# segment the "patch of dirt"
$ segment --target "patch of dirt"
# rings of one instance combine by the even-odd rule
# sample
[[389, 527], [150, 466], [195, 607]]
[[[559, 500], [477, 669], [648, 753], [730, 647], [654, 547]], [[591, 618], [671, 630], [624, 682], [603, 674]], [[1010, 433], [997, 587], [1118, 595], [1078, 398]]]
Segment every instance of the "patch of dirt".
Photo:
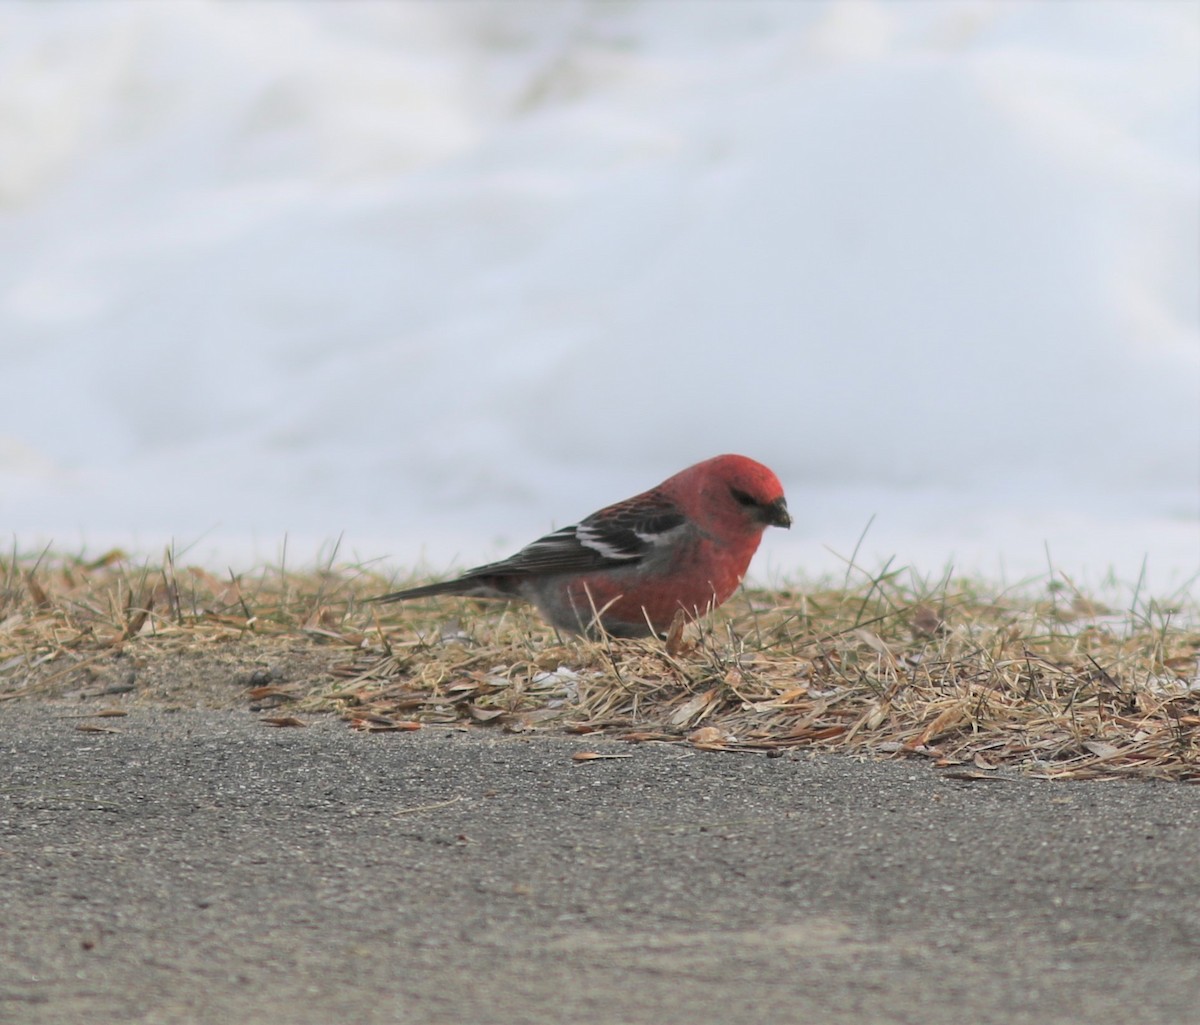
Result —
[[135, 643], [78, 657], [74, 665], [63, 667], [58, 660], [8, 681], [7, 694], [0, 692], [0, 700], [29, 696], [42, 701], [77, 704], [88, 709], [100, 707], [119, 709], [139, 707], [205, 709], [274, 710], [328, 686], [334, 681], [329, 668], [337, 656], [324, 645], [296, 639], [242, 637], [204, 645], [142, 646]]

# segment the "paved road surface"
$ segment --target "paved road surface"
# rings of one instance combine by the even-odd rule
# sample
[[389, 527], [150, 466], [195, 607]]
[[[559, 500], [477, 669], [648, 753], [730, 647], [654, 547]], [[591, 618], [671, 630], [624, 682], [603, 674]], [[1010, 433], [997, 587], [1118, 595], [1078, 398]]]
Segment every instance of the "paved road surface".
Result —
[[[587, 1023], [808, 1023], [1200, 1023], [1200, 788], [1190, 786], [950, 781], [920, 762], [871, 764], [830, 756], [775, 758], [705, 754], [674, 747], [451, 731], [362, 736], [327, 718], [305, 729], [270, 730], [249, 713], [135, 711], [125, 719], [93, 720], [120, 732], [84, 734], [59, 706], [0, 707], [0, 1021], [7, 1023], [362, 1023]], [[628, 756], [578, 764], [570, 756], [581, 748]]]

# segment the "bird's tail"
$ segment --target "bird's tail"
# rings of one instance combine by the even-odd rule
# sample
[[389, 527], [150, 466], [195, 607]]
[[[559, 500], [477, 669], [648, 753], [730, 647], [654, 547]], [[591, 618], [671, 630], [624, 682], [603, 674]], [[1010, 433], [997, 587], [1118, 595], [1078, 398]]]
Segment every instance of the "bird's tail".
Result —
[[455, 579], [398, 591], [366, 599], [374, 603], [389, 603], [448, 594], [468, 594], [478, 588], [478, 581]]

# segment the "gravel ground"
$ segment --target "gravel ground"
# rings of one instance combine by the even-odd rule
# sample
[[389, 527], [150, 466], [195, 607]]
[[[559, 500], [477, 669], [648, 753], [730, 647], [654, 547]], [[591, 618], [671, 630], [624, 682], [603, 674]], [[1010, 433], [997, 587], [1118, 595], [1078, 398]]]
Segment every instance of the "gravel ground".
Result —
[[[1200, 1022], [1200, 788], [1183, 785], [950, 780], [919, 762], [872, 763], [825, 755], [772, 758], [707, 754], [679, 747], [455, 730], [360, 736], [333, 718], [313, 717], [306, 729], [272, 729], [247, 712], [139, 709], [119, 719], [68, 719], [68, 706], [22, 703], [0, 708], [0, 1021], [8, 1023], [552, 1023], [937, 1023]], [[584, 749], [618, 757], [577, 762]], [[111, 733], [80, 732], [82, 723], [113, 729]]]

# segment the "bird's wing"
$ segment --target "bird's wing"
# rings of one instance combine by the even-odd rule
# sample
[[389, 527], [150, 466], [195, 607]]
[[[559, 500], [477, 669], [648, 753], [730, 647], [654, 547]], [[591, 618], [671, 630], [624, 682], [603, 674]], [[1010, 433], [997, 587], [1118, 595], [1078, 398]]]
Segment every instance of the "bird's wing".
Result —
[[575, 525], [562, 528], [536, 540], [508, 559], [471, 570], [463, 576], [469, 578], [511, 574], [520, 576], [569, 573], [585, 573], [637, 565], [685, 525], [686, 519], [674, 504], [651, 492], [642, 496], [599, 511]]

